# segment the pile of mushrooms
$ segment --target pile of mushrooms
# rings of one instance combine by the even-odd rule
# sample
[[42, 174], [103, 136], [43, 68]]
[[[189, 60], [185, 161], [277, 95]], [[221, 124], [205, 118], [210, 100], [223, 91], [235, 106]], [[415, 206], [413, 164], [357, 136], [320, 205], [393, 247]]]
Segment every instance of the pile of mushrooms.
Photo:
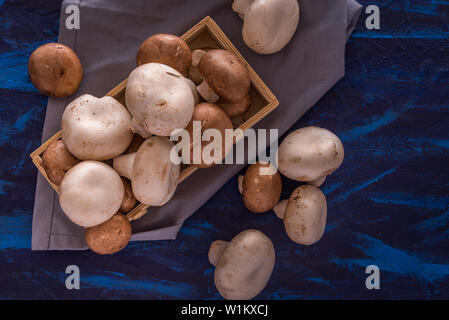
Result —
[[343, 163], [344, 149], [341, 140], [334, 134], [326, 129], [312, 126], [296, 130], [288, 135], [279, 146], [277, 157], [278, 161], [278, 169], [281, 174], [293, 180], [308, 183], [295, 189], [288, 199], [279, 201], [282, 188], [281, 178], [278, 172], [268, 175], [259, 169], [269, 166], [256, 163], [251, 165], [244, 176], [238, 176], [239, 189], [246, 207], [252, 212], [258, 213], [268, 211], [272, 209], [279, 218], [284, 220], [284, 224], [287, 234], [291, 240], [299, 244], [308, 245], [314, 244], [323, 236], [326, 224], [327, 214], [327, 208], [326, 197], [319, 188], [324, 182], [327, 176], [334, 172]]
[[[125, 215], [139, 203], [151, 206], [162, 206], [171, 200], [176, 190], [180, 172], [180, 164], [174, 164], [171, 160], [171, 154], [174, 144], [168, 137], [177, 129], [186, 129], [192, 137], [194, 133], [194, 120], [200, 123], [200, 134], [209, 129], [218, 130], [224, 138], [226, 129], [233, 129], [232, 116], [246, 111], [250, 103], [250, 80], [246, 66], [233, 54], [225, 50], [205, 48], [192, 52], [184, 40], [174, 35], [158, 34], [150, 37], [139, 47], [137, 55], [137, 67], [129, 74], [125, 94], [126, 106], [110, 96], [98, 97], [87, 94], [82, 95], [67, 105], [62, 117], [62, 137], [48, 146], [42, 156], [43, 166], [50, 181], [58, 186], [60, 205], [66, 216], [74, 223], [85, 228], [85, 240], [90, 249], [100, 254], [112, 254], [126, 246], [131, 234], [131, 225]], [[42, 74], [41, 69], [52, 63], [61, 73], [58, 85], [64, 84], [65, 76], [71, 79], [82, 70], [74, 52], [62, 45], [51, 44], [37, 50], [32, 54], [29, 64], [30, 76], [34, 84], [52, 96], [62, 96], [60, 87], [55, 87], [55, 80]], [[202, 168], [210, 167], [224, 159], [231, 146], [225, 145], [223, 140], [223, 151], [220, 155], [207, 147], [213, 141], [202, 141], [200, 148], [200, 161], [192, 165]], [[204, 88], [217, 91], [217, 98], [211, 102]], [[71, 67], [58, 65], [60, 60], [50, 61], [50, 57], [60, 57], [64, 62], [71, 61]], [[75, 76], [74, 86], [69, 92], [75, 91], [82, 78]], [[190, 156], [195, 146], [191, 144]], [[185, 162], [193, 160], [184, 158]]]

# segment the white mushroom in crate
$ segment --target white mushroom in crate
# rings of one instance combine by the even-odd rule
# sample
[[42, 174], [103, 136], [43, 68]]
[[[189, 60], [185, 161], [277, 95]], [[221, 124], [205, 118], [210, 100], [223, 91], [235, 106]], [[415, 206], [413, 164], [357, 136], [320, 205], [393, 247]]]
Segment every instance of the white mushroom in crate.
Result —
[[108, 96], [99, 98], [86, 94], [76, 99], [67, 106], [62, 117], [62, 139], [69, 152], [79, 159], [84, 160], [97, 160], [99, 161], [111, 159], [123, 153], [132, 141], [133, 135], [131, 128], [131, 116], [125, 107], [119, 102], [113, 98]]
[[206, 52], [201, 58], [199, 62], [199, 70], [204, 79], [202, 83], [197, 87], [200, 94], [205, 100], [211, 103], [216, 103], [227, 113], [229, 117], [234, 117], [244, 112], [249, 108], [251, 101], [250, 92], [251, 82], [247, 68], [237, 56], [228, 51], [220, 49], [214, 49]]
[[244, 20], [242, 31], [243, 40], [251, 49], [260, 54], [272, 54], [278, 52], [287, 45], [292, 38], [296, 31], [299, 23], [299, 6], [297, 0], [233, 0], [232, 9]]
[[323, 235], [325, 230], [327, 217], [327, 205], [326, 198], [322, 191], [316, 187], [311, 185], [303, 185], [294, 190], [288, 200], [283, 200], [273, 209], [279, 218], [284, 220], [285, 229], [290, 239], [296, 243], [304, 245], [310, 245], [316, 243]]
[[133, 70], [128, 78], [125, 96], [126, 100], [126, 104], [133, 117], [132, 122], [133, 131], [138, 133], [144, 137], [148, 137], [152, 135], [166, 136], [170, 136], [173, 130], [185, 128], [189, 122], [192, 116], [195, 104], [195, 100], [190, 85], [182, 75], [174, 69], [166, 65], [158, 63], [149, 63], [140, 66]]
[[136, 199], [142, 203], [153, 206], [161, 206], [168, 202], [173, 196], [175, 192], [180, 172], [180, 165], [173, 164], [170, 157], [171, 149], [175, 146], [168, 138], [155, 136], [145, 140], [137, 152], [120, 156], [114, 159], [113, 164], [114, 169], [121, 175], [131, 180], [132, 190]]
[[272, 241], [260, 231], [250, 229], [240, 233], [229, 242], [218, 240], [212, 243], [209, 252], [209, 260], [216, 268], [214, 274], [214, 279], [217, 289], [224, 298], [230, 300], [248, 300], [253, 298], [262, 291], [270, 279], [275, 263], [275, 251]]
[[313, 185], [320, 186], [324, 180], [325, 177], [335, 171], [341, 164], [344, 158], [344, 151], [343, 144], [335, 134], [325, 129], [311, 126], [296, 130], [288, 135], [283, 141], [279, 147], [278, 152], [278, 168], [282, 175], [294, 180], [308, 182]]
[[70, 220], [79, 225], [85, 227], [90, 227], [98, 225], [106, 221], [119, 211], [124, 195], [124, 185], [119, 175], [109, 166], [102, 162], [96, 161], [83, 161], [71, 168], [65, 175], [59, 187], [59, 200], [61, 208]]

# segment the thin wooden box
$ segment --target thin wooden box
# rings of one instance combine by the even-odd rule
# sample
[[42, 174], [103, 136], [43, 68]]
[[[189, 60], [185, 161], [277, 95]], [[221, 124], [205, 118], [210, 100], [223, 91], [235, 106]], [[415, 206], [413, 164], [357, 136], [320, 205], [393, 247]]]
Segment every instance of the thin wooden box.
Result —
[[[202, 20], [180, 37], [184, 39], [192, 50], [203, 48], [218, 48], [225, 49], [235, 54], [245, 64], [248, 69], [251, 81], [251, 92], [252, 102], [248, 111], [241, 115], [239, 119], [232, 119], [235, 124], [244, 121], [237, 127], [244, 131], [253, 126], [265, 117], [277, 107], [279, 103], [274, 95], [242, 56], [223, 32], [218, 26], [213, 19], [208, 16]], [[52, 186], [57, 193], [58, 191], [58, 186], [51, 182], [48, 177], [42, 164], [42, 154], [51, 143], [61, 138], [62, 132], [59, 131], [30, 155], [39, 172], [43, 175]], [[126, 106], [125, 99], [126, 79], [106, 94], [111, 96]], [[126, 215], [130, 221], [135, 220], [141, 217], [147, 212], [148, 206], [140, 203]], [[198, 169], [191, 166], [182, 167], [178, 183], [182, 182]]]

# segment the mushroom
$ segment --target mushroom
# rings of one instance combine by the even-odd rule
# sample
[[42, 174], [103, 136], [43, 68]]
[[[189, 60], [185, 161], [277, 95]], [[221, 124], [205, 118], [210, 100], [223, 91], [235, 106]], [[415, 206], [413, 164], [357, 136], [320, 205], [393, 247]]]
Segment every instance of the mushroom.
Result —
[[297, 29], [299, 21], [299, 6], [297, 0], [233, 0], [232, 9], [244, 20], [242, 32], [244, 42], [254, 51], [261, 54], [272, 54], [278, 52], [287, 45], [295, 33]]
[[156, 34], [145, 40], [138, 49], [137, 62], [137, 66], [152, 62], [164, 64], [176, 70], [184, 76], [188, 76], [188, 70], [192, 62], [192, 53], [189, 47], [185, 41], [177, 36], [169, 34]]
[[251, 96], [249, 93], [241, 100], [232, 102], [224, 100], [223, 99], [218, 101], [217, 104], [220, 108], [224, 110], [227, 115], [232, 118], [233, 117], [240, 115], [248, 110], [251, 104]]
[[280, 201], [274, 206], [273, 210], [278, 218], [283, 219], [284, 219], [285, 212], [288, 201], [288, 199], [285, 199]]
[[120, 177], [110, 166], [98, 161], [83, 161], [73, 167], [67, 172], [59, 186], [59, 200], [61, 208], [70, 220], [79, 225], [85, 227], [90, 227], [95, 226], [104, 222], [111, 218], [120, 208], [124, 195], [124, 187]]
[[187, 78], [185, 78], [186, 81], [190, 87], [191, 90], [194, 98], [194, 105], [196, 106], [200, 101], [200, 96], [198, 92], [197, 88], [195, 84], [191, 79]]
[[139, 202], [152, 206], [162, 206], [171, 199], [175, 192], [180, 171], [180, 164], [176, 165], [171, 162], [170, 157], [171, 149], [175, 146], [168, 138], [156, 136], [153, 136], [145, 141], [136, 153], [119, 156], [113, 162], [114, 169], [121, 175], [131, 180], [132, 190], [135, 197]]
[[42, 94], [57, 98], [62, 98], [67, 97], [76, 92], [83, 78], [83, 70], [82, 65], [77, 55], [71, 48], [59, 43], [47, 43], [34, 50], [29, 59], [28, 66], [28, 72], [32, 83]]
[[190, 67], [188, 73], [188, 77], [196, 84], [194, 85], [199, 85], [203, 81], [203, 77], [200, 72], [199, 69], [199, 63], [202, 57], [206, 52], [205, 50], [197, 49], [192, 52], [192, 63]]
[[202, 103], [196, 106], [191, 121], [186, 129], [189, 133], [191, 140], [194, 136], [194, 126], [193, 122], [196, 121], [201, 122], [201, 137], [205, 131], [210, 129], [214, 129], [218, 130], [221, 136], [221, 144], [220, 148], [221, 152], [221, 156], [215, 154], [215, 148], [209, 153], [205, 152], [205, 148], [210, 144], [213, 143], [213, 138], [212, 141], [202, 141], [199, 150], [201, 153], [200, 163], [195, 163], [194, 152], [194, 144], [190, 143], [190, 159], [184, 159], [186, 163], [190, 163], [193, 167], [204, 168], [210, 167], [223, 160], [233, 145], [226, 143], [225, 134], [225, 129], [233, 130], [233, 126], [231, 121], [224, 111], [217, 106], [208, 102]]
[[199, 69], [205, 80], [198, 90], [202, 95], [202, 91], [208, 91], [204, 89], [207, 85], [218, 96], [224, 100], [232, 102], [239, 102], [247, 96], [250, 90], [251, 83], [248, 71], [246, 67], [237, 56], [230, 52], [222, 49], [212, 49], [203, 55], [199, 63]]
[[122, 104], [113, 98], [108, 96], [99, 98], [86, 94], [76, 99], [67, 106], [62, 117], [62, 138], [67, 148], [73, 155], [82, 160], [106, 160], [111, 159], [123, 153], [132, 141], [133, 135], [131, 128], [131, 117], [128, 111]]
[[344, 156], [344, 149], [341, 141], [336, 135], [325, 129], [312, 126], [296, 130], [288, 135], [283, 141], [279, 147], [278, 152], [278, 170], [285, 176], [291, 179], [299, 181], [311, 182], [318, 185], [324, 181], [323, 178], [335, 171], [342, 163]]
[[90, 249], [95, 252], [102, 255], [113, 254], [123, 249], [128, 243], [131, 237], [132, 229], [131, 225], [127, 217], [121, 213], [117, 213], [104, 223], [93, 227], [86, 228], [85, 233], [85, 241]]
[[323, 236], [326, 225], [327, 213], [327, 207], [326, 198], [321, 190], [314, 186], [305, 184], [294, 190], [289, 199], [285, 208], [285, 212], [282, 214], [282, 208], [278, 207], [279, 211], [278, 216], [282, 219], [283, 215], [285, 229], [290, 239], [296, 243], [304, 245], [310, 245], [316, 243]]
[[132, 191], [132, 188], [130, 182], [126, 179], [122, 177], [122, 181], [124, 186], [124, 197], [121, 204], [119, 211], [122, 213], [126, 213], [132, 210], [135, 206], [137, 201]]
[[272, 241], [260, 231], [250, 229], [240, 233], [232, 239], [230, 243], [219, 240], [212, 243], [209, 253], [209, 260], [216, 268], [214, 274], [214, 281], [218, 290], [223, 297], [228, 300], [247, 300], [251, 299], [260, 293], [266, 285], [271, 276], [275, 262], [275, 251]]
[[192, 116], [195, 104], [194, 98], [191, 87], [182, 75], [174, 69], [168, 66], [157, 63], [148, 63], [136, 68], [129, 76], [125, 94], [126, 104], [133, 117], [132, 123], [133, 131], [137, 132], [144, 137], [148, 137], [152, 134], [162, 136], [170, 136], [175, 129], [181, 129], [187, 126]]
[[220, 98], [207, 83], [204, 79], [198, 87], [197, 85], [197, 91], [201, 96], [203, 99], [210, 103], [216, 103]]
[[42, 155], [42, 164], [50, 181], [57, 185], [60, 184], [66, 172], [78, 163], [79, 163], [79, 160], [69, 153], [64, 144], [62, 140], [58, 140], [51, 143], [47, 148]]
[[262, 169], [270, 167], [269, 163], [262, 164], [258, 162], [249, 166], [243, 179], [242, 186], [242, 195], [244, 204], [251, 212], [260, 213], [271, 210], [279, 201], [282, 189], [282, 182], [281, 177], [277, 171], [271, 175], [263, 174]]

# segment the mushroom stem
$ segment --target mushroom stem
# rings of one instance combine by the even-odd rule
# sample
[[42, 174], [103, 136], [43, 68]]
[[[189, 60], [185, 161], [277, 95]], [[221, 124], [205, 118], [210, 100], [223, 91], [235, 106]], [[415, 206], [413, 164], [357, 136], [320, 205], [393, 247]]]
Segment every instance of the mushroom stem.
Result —
[[131, 123], [131, 128], [132, 132], [138, 134], [142, 137], [146, 139], [152, 136], [151, 135], [142, 127], [142, 123], [138, 121], [136, 117], [133, 117]]
[[316, 187], [320, 187], [325, 181], [326, 180], [326, 176], [324, 176], [322, 177], [312, 181], [309, 181], [308, 184], [310, 184]]
[[220, 240], [216, 240], [211, 244], [208, 255], [209, 261], [213, 266], [217, 266], [217, 265], [221, 258], [224, 252], [230, 243], [225, 241]]
[[252, 4], [255, 0], [234, 0], [233, 4], [232, 5], [232, 10], [237, 13], [238, 13], [240, 18], [243, 20], [246, 13], [248, 11]]
[[192, 64], [190, 64], [194, 67], [198, 67], [200, 61], [202, 57], [206, 52], [206, 51], [199, 49], [192, 51]]
[[238, 189], [240, 193], [241, 195], [243, 191], [243, 181], [244, 177], [243, 175], [239, 175], [238, 178]]
[[125, 154], [120, 156], [113, 159], [113, 167], [114, 169], [120, 176], [125, 177], [131, 180], [132, 176], [132, 170], [134, 161], [136, 154], [137, 153], [132, 153], [128, 154]]
[[216, 103], [220, 98], [213, 90], [208, 84], [205, 80], [198, 86], [197, 85], [197, 90], [202, 97], [208, 102], [212, 103]]
[[279, 202], [276, 205], [273, 209], [273, 210], [278, 218], [283, 220], [284, 218], [286, 208], [288, 201], [288, 199], [284, 199]]

